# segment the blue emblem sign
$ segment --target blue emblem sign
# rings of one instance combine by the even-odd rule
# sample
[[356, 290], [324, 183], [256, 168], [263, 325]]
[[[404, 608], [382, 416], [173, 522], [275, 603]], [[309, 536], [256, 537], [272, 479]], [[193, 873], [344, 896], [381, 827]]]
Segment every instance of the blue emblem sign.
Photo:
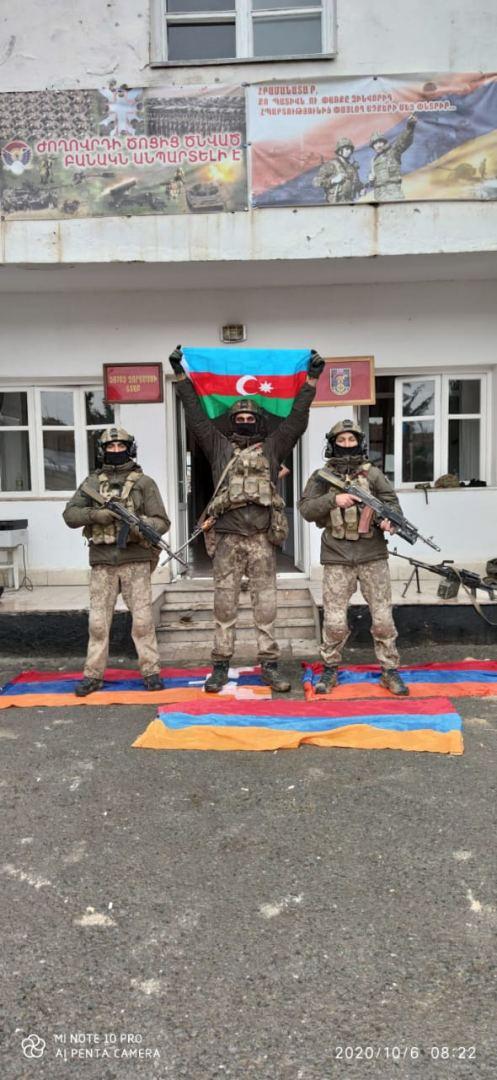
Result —
[[332, 392], [339, 396], [345, 396], [351, 391], [351, 367], [331, 367], [330, 372], [330, 387]]

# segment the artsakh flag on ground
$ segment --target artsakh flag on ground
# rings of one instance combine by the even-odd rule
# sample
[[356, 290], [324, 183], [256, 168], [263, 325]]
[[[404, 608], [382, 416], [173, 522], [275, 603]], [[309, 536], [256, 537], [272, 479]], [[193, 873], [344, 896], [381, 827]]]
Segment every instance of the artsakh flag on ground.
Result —
[[[160, 671], [164, 689], [151, 692], [146, 690], [140, 673], [135, 670], [121, 669], [106, 669], [102, 689], [86, 697], [77, 697], [74, 692], [76, 684], [83, 677], [83, 673], [67, 671], [52, 672], [31, 670], [19, 675], [0, 689], [0, 710], [13, 706], [27, 708], [38, 706], [52, 707], [84, 705], [95, 706], [116, 704], [127, 705], [197, 701], [209, 696], [204, 691], [205, 680], [211, 670], [210, 666], [195, 668], [164, 668]], [[249, 701], [253, 699], [271, 698], [271, 690], [261, 682], [260, 668], [237, 668], [229, 668], [229, 682], [221, 689], [221, 695], [227, 699], [235, 698]]]
[[277, 749], [295, 749], [304, 745], [366, 749], [388, 749], [458, 754], [463, 753], [461, 717], [447, 698], [426, 699], [422, 701], [399, 700], [391, 698], [385, 701], [275, 701], [268, 702], [206, 701], [189, 703], [179, 708], [174, 705], [159, 707], [157, 716], [132, 745], [136, 748], [180, 750], [248, 751], [273, 751]]
[[293, 402], [305, 380], [311, 353], [310, 349], [253, 349], [230, 347], [201, 349], [185, 347], [183, 351], [184, 366], [209, 417], [214, 418], [228, 410], [234, 402], [244, 397], [254, 400], [263, 408], [277, 416], [286, 417], [291, 411]]

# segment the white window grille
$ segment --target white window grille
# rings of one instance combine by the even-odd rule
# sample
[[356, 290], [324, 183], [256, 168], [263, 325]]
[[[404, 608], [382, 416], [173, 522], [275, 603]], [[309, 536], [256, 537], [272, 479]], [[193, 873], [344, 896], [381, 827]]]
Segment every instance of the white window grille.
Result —
[[395, 380], [395, 486], [399, 488], [411, 486], [417, 483], [432, 483], [440, 476], [449, 473], [456, 475], [460, 481], [481, 480], [488, 482], [487, 419], [488, 398], [486, 374], [458, 373], [401, 377]]
[[0, 496], [69, 496], [95, 466], [95, 450], [97, 435], [108, 425], [118, 421], [114, 407], [103, 402], [103, 390], [101, 386], [74, 387], [60, 386], [28, 387], [9, 386], [0, 387]]
[[151, 63], [169, 63], [177, 65], [223, 63], [241, 60], [257, 60], [294, 59], [334, 55], [335, 47], [335, 0], [151, 0]]

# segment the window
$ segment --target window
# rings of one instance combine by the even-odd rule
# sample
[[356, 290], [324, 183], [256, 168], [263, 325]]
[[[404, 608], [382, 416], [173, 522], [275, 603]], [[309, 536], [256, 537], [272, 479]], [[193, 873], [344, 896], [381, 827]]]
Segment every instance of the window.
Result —
[[453, 473], [465, 484], [473, 479], [488, 481], [488, 462], [486, 446], [487, 414], [486, 375], [465, 373], [457, 375], [381, 376], [376, 379], [376, 403], [363, 412], [363, 422], [368, 429], [370, 458], [398, 488], [433, 482], [443, 474]]
[[19, 391], [0, 391], [0, 490], [20, 492], [31, 490], [31, 473], [28, 416], [28, 397], [27, 392]]
[[95, 450], [98, 433], [115, 420], [114, 409], [103, 401], [102, 388], [49, 388], [0, 389], [0, 494], [16, 494], [49, 495], [54, 493], [71, 494], [84, 477], [95, 467]]
[[295, 59], [301, 57], [328, 55], [334, 51], [334, 0], [152, 0], [152, 61], [157, 63], [198, 64], [232, 61], [238, 59]]

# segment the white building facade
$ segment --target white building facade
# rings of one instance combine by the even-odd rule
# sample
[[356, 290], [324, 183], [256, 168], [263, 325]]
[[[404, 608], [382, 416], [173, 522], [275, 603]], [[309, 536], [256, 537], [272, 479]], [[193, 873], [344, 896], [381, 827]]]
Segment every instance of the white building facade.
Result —
[[[442, 557], [477, 566], [495, 554], [497, 381], [497, 201], [453, 201], [267, 208], [212, 214], [1, 221], [0, 296], [2, 347], [0, 358], [0, 518], [29, 520], [29, 576], [37, 584], [80, 583], [86, 579], [87, 557], [79, 535], [66, 528], [60, 515], [67, 498], [88, 471], [95, 434], [112, 415], [137, 437], [140, 464], [158, 481], [173, 522], [171, 543], [182, 542], [198, 508], [188, 498], [188, 488], [201, 495], [198, 458], [186, 441], [168, 370], [167, 355], [176, 344], [216, 346], [223, 325], [242, 324], [250, 347], [313, 347], [326, 357], [375, 357], [377, 404], [357, 412], [369, 430], [372, 450], [395, 481], [407, 517], [441, 545]], [[392, 0], [383, 0], [380, 14], [363, 0], [284, 7], [230, 0], [199, 6], [169, 2], [168, 15], [155, 0], [122, 0], [102, 6], [91, 0], [75, 5], [59, 0], [50, 4], [50, 25], [34, 0], [28, 0], [20, 12], [8, 15], [2, 27], [0, 93], [96, 89], [109, 82], [144, 87], [269, 83], [373, 74], [493, 71], [497, 10], [484, 0], [454, 4], [421, 0], [409, 16]], [[319, 574], [319, 533], [300, 520], [295, 506], [303, 481], [322, 461], [324, 433], [351, 409], [313, 408], [309, 427], [294, 458], [290, 494], [294, 509], [292, 539], [285, 571], [312, 577]], [[111, 414], [102, 401], [103, 363], [164, 362], [164, 404], [121, 405]], [[424, 399], [422, 423], [429, 456], [416, 476], [409, 464], [410, 404], [417, 393]], [[448, 473], [478, 485], [425, 491], [414, 486]], [[257, 61], [265, 41], [280, 56]], [[208, 59], [216, 48], [233, 61]], [[203, 63], [194, 63], [195, 49], [202, 51]]]

